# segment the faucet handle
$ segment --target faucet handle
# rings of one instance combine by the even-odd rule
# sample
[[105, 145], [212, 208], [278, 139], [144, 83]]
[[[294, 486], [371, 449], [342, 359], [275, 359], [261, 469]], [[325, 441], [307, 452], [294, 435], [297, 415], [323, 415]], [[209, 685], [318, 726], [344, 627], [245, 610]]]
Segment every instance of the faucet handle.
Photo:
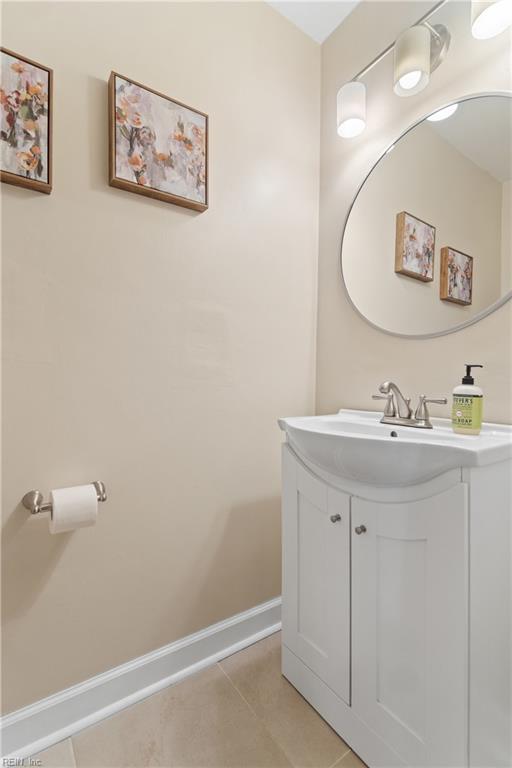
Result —
[[383, 415], [387, 417], [396, 417], [396, 407], [393, 392], [388, 392], [390, 393], [382, 395], [380, 394], [376, 394], [372, 395], [372, 399], [377, 400], [387, 400]]
[[429, 412], [427, 405], [431, 403], [436, 404], [447, 404], [447, 398], [428, 398], [425, 394], [420, 395], [414, 418], [418, 421], [423, 421], [427, 423], [430, 421], [430, 417]]

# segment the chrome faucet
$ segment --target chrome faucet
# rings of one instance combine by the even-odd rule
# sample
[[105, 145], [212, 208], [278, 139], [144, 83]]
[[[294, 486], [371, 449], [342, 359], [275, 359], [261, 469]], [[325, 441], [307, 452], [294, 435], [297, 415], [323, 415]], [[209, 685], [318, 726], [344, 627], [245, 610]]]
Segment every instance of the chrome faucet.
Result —
[[406, 398], [398, 387], [394, 382], [386, 381], [379, 386], [380, 395], [373, 395], [373, 399], [381, 399], [386, 400], [386, 403], [381, 423], [420, 428], [433, 429], [427, 405], [430, 403], [443, 404], [447, 403], [447, 398], [428, 398], [424, 394], [419, 397], [418, 405], [413, 415], [410, 405], [410, 398]]
[[392, 393], [396, 406], [398, 417], [402, 419], [410, 419], [412, 415], [412, 411], [410, 407], [410, 398], [406, 399], [399, 388], [394, 382], [386, 381], [379, 386], [379, 392], [386, 396]]

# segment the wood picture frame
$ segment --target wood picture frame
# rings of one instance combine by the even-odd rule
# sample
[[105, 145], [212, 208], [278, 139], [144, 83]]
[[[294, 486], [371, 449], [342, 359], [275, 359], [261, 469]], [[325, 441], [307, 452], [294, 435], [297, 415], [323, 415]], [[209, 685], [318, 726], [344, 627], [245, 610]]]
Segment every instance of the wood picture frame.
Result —
[[48, 194], [52, 192], [53, 130], [53, 69], [6, 48], [0, 46], [0, 54], [2, 58], [1, 91], [1, 100], [0, 181], [9, 184]]
[[472, 304], [474, 269], [474, 258], [456, 249], [446, 246], [441, 249], [440, 299], [444, 301], [455, 303], [464, 306], [469, 306]]
[[436, 231], [434, 226], [403, 210], [396, 216], [395, 267], [395, 272], [424, 282], [432, 282], [434, 277], [435, 236]]
[[119, 73], [112, 71], [108, 82], [109, 140], [109, 184], [114, 187], [201, 212], [208, 209], [208, 115]]

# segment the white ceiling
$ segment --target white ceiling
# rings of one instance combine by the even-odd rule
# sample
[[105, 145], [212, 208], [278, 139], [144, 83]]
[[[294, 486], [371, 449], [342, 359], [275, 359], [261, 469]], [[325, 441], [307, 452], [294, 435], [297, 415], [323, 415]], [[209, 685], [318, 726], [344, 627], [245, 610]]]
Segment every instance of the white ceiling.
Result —
[[318, 43], [322, 43], [340, 24], [349, 14], [360, 0], [306, 0], [297, 2], [293, 0], [267, 0], [268, 4], [289, 20]]

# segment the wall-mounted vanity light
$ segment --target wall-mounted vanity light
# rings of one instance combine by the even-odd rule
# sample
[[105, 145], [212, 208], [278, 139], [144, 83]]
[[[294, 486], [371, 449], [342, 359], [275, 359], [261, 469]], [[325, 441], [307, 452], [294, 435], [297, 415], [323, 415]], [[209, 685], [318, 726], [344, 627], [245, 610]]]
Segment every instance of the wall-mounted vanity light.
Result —
[[477, 39], [489, 39], [501, 33], [512, 25], [512, 4], [511, 0], [472, 0], [471, 7], [471, 27], [473, 37]]
[[397, 95], [404, 96], [414, 95], [426, 87], [430, 78], [430, 53], [431, 35], [429, 29], [422, 25], [417, 25], [406, 30], [399, 36], [394, 45], [394, 91]]
[[401, 96], [408, 96], [419, 92], [428, 84], [431, 74], [445, 58], [450, 42], [450, 34], [444, 25], [429, 25], [428, 20], [448, 0], [440, 0], [437, 4], [383, 51], [347, 83], [340, 88], [337, 95], [337, 134], [344, 138], [352, 138], [361, 134], [366, 126], [366, 88], [361, 79], [394, 49], [394, 91]]
[[428, 85], [431, 73], [437, 69], [444, 59], [449, 48], [451, 37], [447, 28], [443, 25], [432, 26], [425, 21], [408, 29], [399, 36], [394, 45], [394, 92], [400, 96], [410, 96], [418, 93]]
[[353, 81], [346, 84], [338, 91], [337, 98], [337, 127], [338, 135], [345, 138], [351, 138], [360, 135], [364, 130], [366, 126], [366, 87], [362, 82]]
[[[354, 137], [362, 133], [366, 125], [366, 88], [359, 80], [365, 75], [392, 51], [394, 52], [394, 76], [393, 89], [398, 96], [410, 96], [418, 93], [428, 85], [431, 74], [444, 60], [450, 44], [450, 34], [447, 28], [441, 24], [430, 25], [429, 20], [448, 0], [440, 1], [411, 27], [403, 32], [396, 41], [387, 47], [349, 82], [338, 91], [337, 100], [337, 129], [340, 136], [346, 138]], [[473, 37], [480, 39], [489, 39], [499, 34], [512, 25], [512, 0], [471, 0], [471, 26]], [[455, 104], [431, 115], [428, 119], [434, 122], [449, 118], [457, 108]]]

